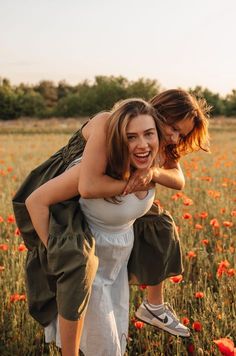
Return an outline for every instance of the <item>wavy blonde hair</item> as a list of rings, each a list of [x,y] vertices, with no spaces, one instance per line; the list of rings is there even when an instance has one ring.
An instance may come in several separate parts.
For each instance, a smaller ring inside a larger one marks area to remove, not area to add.
[[[112,109],[110,118],[107,125],[107,156],[108,162],[107,166],[106,173],[107,174],[117,179],[123,179],[127,180],[131,173],[128,144],[127,136],[126,132],[127,126],[131,120],[139,115],[150,115],[153,119],[155,123],[159,139],[161,139],[162,135],[162,125],[160,121],[156,116],[156,112],[151,104],[141,99],[134,98],[132,99],[127,99],[117,103]]]
[[[181,138],[178,144],[170,144],[165,146],[165,153],[167,158],[177,160],[182,156],[194,151],[203,150],[209,152],[209,138],[208,127],[209,123],[208,121],[211,108],[207,103],[205,99],[198,99],[186,91],[181,89],[170,89],[159,94],[150,100],[150,102],[153,106],[155,108],[157,117],[165,124],[170,125],[175,123],[184,119],[192,119],[194,123],[193,130],[188,135],[183,138]]]

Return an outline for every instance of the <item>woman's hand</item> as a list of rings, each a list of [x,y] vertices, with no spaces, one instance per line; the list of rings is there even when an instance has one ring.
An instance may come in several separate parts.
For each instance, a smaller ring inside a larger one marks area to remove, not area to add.
[[[150,167],[152,168],[142,170],[140,169],[135,171],[131,176],[124,190],[122,195],[125,195],[139,191],[146,190],[153,188],[156,185],[152,182],[154,171],[155,170],[156,172],[157,167]]]

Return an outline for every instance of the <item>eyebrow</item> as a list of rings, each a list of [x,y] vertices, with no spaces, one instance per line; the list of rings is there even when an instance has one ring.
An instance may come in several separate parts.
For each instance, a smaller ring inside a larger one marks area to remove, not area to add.
[[[150,128],[144,131],[144,133],[146,133],[150,131],[156,130],[156,128],[154,127],[152,128]],[[128,134],[137,134],[137,132],[125,132]]]

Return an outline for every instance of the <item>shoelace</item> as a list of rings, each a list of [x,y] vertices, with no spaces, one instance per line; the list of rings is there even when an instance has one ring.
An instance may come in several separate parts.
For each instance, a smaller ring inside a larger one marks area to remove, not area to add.
[[[168,302],[164,302],[166,303],[163,303],[165,312],[168,314],[168,312],[171,312],[174,316],[176,319],[176,321],[180,321],[179,320],[174,310]]]

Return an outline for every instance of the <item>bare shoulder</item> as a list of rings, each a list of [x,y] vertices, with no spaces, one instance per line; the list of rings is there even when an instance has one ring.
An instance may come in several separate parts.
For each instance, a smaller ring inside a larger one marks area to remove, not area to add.
[[[109,121],[110,116],[110,112],[100,112],[93,117],[83,129],[83,134],[87,141],[91,136],[100,132],[100,133],[106,131],[107,122]]]

